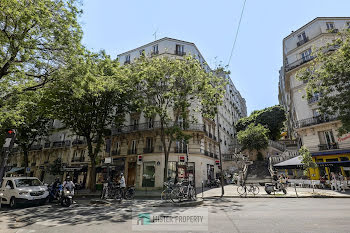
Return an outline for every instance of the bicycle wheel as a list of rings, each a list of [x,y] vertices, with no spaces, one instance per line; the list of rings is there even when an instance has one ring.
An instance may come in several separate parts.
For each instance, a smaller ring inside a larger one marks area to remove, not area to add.
[[[166,201],[168,201],[170,198],[171,191],[168,189],[166,189],[162,191],[161,196],[161,200]]]
[[[257,195],[259,192],[259,187],[256,185],[252,185],[251,190],[253,194],[253,195]]]
[[[183,200],[183,196],[184,196],[180,189],[178,188],[176,188],[172,190],[171,193],[170,197],[171,197],[172,202],[177,203],[182,201]]]
[[[195,189],[191,189],[190,193],[192,201],[193,200],[197,200],[197,198],[196,194]]]
[[[244,195],[246,192],[246,186],[238,186],[237,189],[238,194],[240,195]]]
[[[100,198],[102,199],[106,199],[106,188],[103,188]]]

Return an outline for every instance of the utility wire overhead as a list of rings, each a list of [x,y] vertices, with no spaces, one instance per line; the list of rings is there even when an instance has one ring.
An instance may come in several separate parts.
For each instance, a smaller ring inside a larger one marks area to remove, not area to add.
[[[242,19],[245,8],[246,2],[248,0],[244,0],[244,1],[240,17],[239,22],[236,33],[233,45],[230,56],[228,61],[227,66],[229,66],[234,50],[238,36],[239,32]]]

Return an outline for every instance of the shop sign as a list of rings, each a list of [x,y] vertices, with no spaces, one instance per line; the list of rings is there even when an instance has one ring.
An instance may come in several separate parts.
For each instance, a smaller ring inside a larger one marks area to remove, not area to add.
[[[336,140],[338,140],[338,142],[342,142],[346,140],[350,139],[350,133],[346,134],[344,135],[346,136],[340,137]]]
[[[111,157],[107,157],[107,159],[106,157],[104,163],[108,164],[112,163],[112,158]]]
[[[181,162],[185,162],[185,156],[179,156],[179,161]]]
[[[30,173],[30,167],[27,167],[26,169],[26,173]]]

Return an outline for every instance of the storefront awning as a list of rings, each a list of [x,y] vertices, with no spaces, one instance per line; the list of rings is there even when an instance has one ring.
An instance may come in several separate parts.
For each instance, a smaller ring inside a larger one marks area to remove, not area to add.
[[[334,161],[330,162],[319,162],[316,164],[320,167],[330,167],[334,166],[335,167],[337,166],[350,167],[350,161]]]
[[[317,152],[312,153],[311,152],[312,156],[328,155],[332,155],[345,154],[350,153],[350,150],[335,150],[331,151]]]
[[[11,169],[11,170],[5,173],[9,174],[17,172],[24,169],[24,167],[14,167],[12,168]]]
[[[301,156],[298,156],[293,158],[282,162],[272,166],[277,169],[287,169],[302,168],[303,166],[303,164],[301,162],[302,159]]]

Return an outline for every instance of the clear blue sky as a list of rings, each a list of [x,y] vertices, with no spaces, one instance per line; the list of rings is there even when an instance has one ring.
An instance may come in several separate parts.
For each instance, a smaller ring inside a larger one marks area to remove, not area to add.
[[[178,0],[174,1],[158,0],[84,0],[83,7],[84,12],[80,21],[83,27],[84,35],[83,44],[93,51],[103,49],[114,58],[118,54],[150,42],[154,40],[153,33],[158,28],[158,38],[170,37],[195,43],[209,64],[212,68],[221,61],[226,65],[228,61],[244,0]],[[235,50],[230,63],[231,78],[238,89],[247,102],[248,115],[251,111],[278,104],[278,72],[282,64],[282,40],[293,30],[297,29],[313,19],[322,16],[350,16],[350,0],[296,0],[292,1],[280,0],[247,0],[246,6]]]

